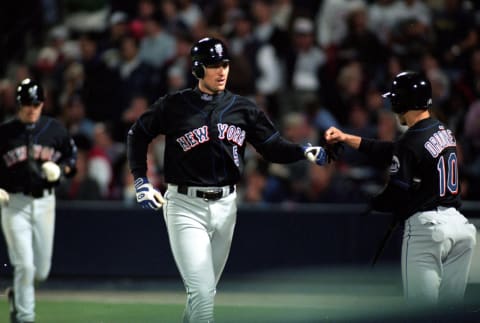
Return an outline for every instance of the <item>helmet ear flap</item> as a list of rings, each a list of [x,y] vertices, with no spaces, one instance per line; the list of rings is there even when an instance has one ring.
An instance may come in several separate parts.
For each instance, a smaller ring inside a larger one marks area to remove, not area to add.
[[[198,61],[194,61],[193,63],[192,70],[192,74],[198,79],[203,79],[205,73],[204,70],[203,64]]]

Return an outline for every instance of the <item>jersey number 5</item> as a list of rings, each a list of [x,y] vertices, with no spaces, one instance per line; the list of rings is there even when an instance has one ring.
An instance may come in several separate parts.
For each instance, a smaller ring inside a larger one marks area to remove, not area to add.
[[[444,196],[446,192],[446,189],[448,189],[450,193],[454,195],[458,193],[458,174],[457,157],[455,153],[450,153],[447,162],[445,166],[445,160],[444,155],[440,157],[437,164],[437,169],[439,173],[439,192],[440,196]]]

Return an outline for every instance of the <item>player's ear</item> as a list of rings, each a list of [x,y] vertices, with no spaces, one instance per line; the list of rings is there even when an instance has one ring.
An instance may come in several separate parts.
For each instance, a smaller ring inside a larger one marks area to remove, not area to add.
[[[204,65],[197,61],[194,61],[192,67],[192,74],[198,79],[203,79],[204,75],[205,75],[204,66]]]

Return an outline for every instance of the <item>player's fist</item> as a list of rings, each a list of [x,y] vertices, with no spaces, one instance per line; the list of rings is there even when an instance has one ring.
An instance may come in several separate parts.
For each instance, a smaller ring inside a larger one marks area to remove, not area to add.
[[[323,147],[319,146],[312,146],[311,144],[307,144],[309,145],[303,147],[304,154],[307,159],[313,163],[321,166],[327,164],[328,160],[327,153]]]
[[[9,196],[8,192],[3,189],[0,188],[0,205],[3,205],[8,204],[9,200]]]
[[[159,210],[166,202],[162,195],[158,190],[154,189],[152,185],[149,183],[147,178],[142,177],[136,179],[134,183],[135,188],[136,192],[136,197],[137,201],[141,206],[143,208],[151,209],[155,210]]]
[[[346,140],[346,136],[344,132],[335,127],[331,127],[325,131],[325,139],[328,144],[332,144],[336,143],[343,142]]]
[[[57,181],[60,177],[61,173],[61,170],[59,166],[55,163],[51,161],[46,161],[48,162],[43,163],[41,168],[42,168],[43,173],[48,182],[53,182]]]

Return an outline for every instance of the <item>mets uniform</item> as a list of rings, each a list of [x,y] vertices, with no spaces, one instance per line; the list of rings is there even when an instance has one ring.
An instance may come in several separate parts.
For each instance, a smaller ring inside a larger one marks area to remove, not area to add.
[[[463,299],[475,243],[476,229],[458,210],[460,203],[460,186],[458,172],[458,158],[455,138],[452,132],[436,119],[427,118],[410,127],[396,143],[377,143],[372,140],[363,138],[359,150],[368,153],[372,156],[383,156],[391,162],[389,184],[382,193],[373,200],[373,208],[380,211],[389,211],[405,219],[401,264],[405,298],[413,303],[417,302],[437,303],[438,301],[457,302]]]
[[[188,293],[187,314],[191,322],[202,322],[213,321],[213,299],[218,281],[225,265],[230,248],[236,217],[236,196],[235,185],[239,180],[244,169],[244,154],[247,142],[251,143],[264,157],[273,162],[287,163],[305,159],[302,147],[284,140],[266,116],[251,101],[227,91],[213,96],[201,93],[198,89],[190,89],[166,96],[156,102],[150,110],[138,119],[130,131],[128,137],[128,160],[135,179],[146,177],[146,157],[148,143],[159,134],[166,134],[165,163],[165,180],[168,184],[168,189],[165,195],[164,216],[168,231],[171,248]]]
[[[214,322],[214,300],[216,287],[226,263],[229,252],[236,220],[236,184],[240,179],[244,169],[244,157],[247,141],[268,161],[287,164],[307,158],[314,163],[320,165],[327,163],[327,154],[322,147],[304,147],[284,140],[268,118],[252,101],[224,89],[229,70],[229,54],[223,42],[214,38],[204,38],[195,43],[191,50],[192,71],[199,81],[198,87],[169,94],[161,98],[135,122],[129,131],[127,141],[127,156],[130,168],[135,180],[137,200],[142,207],[158,210],[162,205],[171,249],[187,293],[187,302],[184,314],[184,322]],[[147,167],[146,156],[149,143],[159,134],[165,134],[164,170],[167,187],[165,198],[151,186],[146,177]]]
[[[34,123],[25,123],[17,118],[0,125],[0,187],[2,194],[1,219],[3,232],[7,245],[11,264],[14,268],[13,293],[8,295],[14,305],[10,313],[12,322],[33,322],[35,318],[35,311],[34,281],[41,281],[46,279],[50,271],[53,245],[55,214],[55,201],[54,188],[59,182],[62,175],[71,176],[75,173],[76,148],[65,127],[56,120],[46,116],[40,116]],[[19,96],[26,93],[27,99],[36,98],[39,87],[28,79],[22,83],[23,92],[19,86]],[[20,107],[20,109],[41,109],[42,94],[41,101],[28,102],[28,107]]]
[[[419,72],[405,71],[398,74],[392,82],[391,90],[382,96],[390,99],[392,108],[402,123],[408,126],[408,130],[395,142],[378,141],[344,133],[332,126],[325,134],[326,142],[342,142],[369,155],[372,161],[380,166],[389,166],[390,177],[385,189],[370,202],[374,210],[393,213],[397,220],[404,220],[404,231],[401,262],[404,294],[409,304],[416,305],[430,305],[440,303],[458,303],[463,299],[470,268],[476,236],[476,229],[458,210],[460,203],[460,188],[458,164],[459,160],[455,137],[452,131],[439,121],[431,117],[429,110],[432,104],[432,87],[427,77]]]

